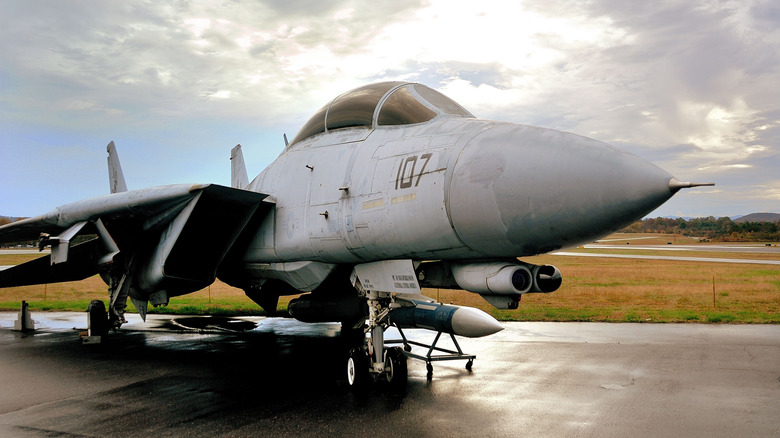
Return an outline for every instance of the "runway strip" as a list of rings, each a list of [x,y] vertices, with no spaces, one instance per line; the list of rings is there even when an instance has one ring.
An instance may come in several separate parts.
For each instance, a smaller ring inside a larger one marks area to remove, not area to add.
[[[565,256],[610,258],[631,259],[660,260],[683,261],[724,263],[755,264],[780,265],[780,260],[766,260],[744,259],[719,258],[697,257],[660,256],[646,255],[611,254],[597,253],[587,253],[559,251],[550,254],[552,255]]]
[[[656,239],[658,237],[654,236],[650,236],[646,237],[636,237],[626,238],[602,239],[595,241],[598,242],[604,242],[625,241],[646,240]]]
[[[588,244],[583,247],[589,249],[604,249],[633,251],[640,250],[665,251],[685,251],[708,252],[729,252],[770,254],[780,255],[780,247],[775,246],[755,245],[660,245],[614,245],[592,244]]]

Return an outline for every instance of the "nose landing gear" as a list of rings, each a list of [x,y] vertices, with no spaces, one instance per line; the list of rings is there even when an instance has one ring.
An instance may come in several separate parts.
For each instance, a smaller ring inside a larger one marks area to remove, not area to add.
[[[408,377],[408,368],[406,355],[401,347],[393,347],[384,350],[384,370],[380,373],[373,373],[370,365],[371,359],[363,348],[354,348],[350,350],[347,360],[347,381],[351,388],[355,390],[364,390],[368,388],[371,383],[386,383],[388,388],[392,392],[404,391]]]
[[[407,381],[408,375],[407,359],[402,347],[393,347],[386,350],[385,356],[385,377],[391,391],[399,391],[404,389]]]
[[[408,372],[406,355],[401,347],[385,348],[384,343],[384,332],[389,326],[389,312],[392,299],[391,294],[377,291],[366,291],[369,311],[368,324],[365,331],[370,334],[369,338],[364,338],[363,345],[350,350],[347,360],[347,380],[350,386],[356,389],[365,388],[371,381],[385,381],[393,391],[405,388]]]
[[[347,364],[347,382],[352,388],[359,389],[365,388],[372,380],[369,370],[369,359],[363,348],[354,348],[348,353]]]

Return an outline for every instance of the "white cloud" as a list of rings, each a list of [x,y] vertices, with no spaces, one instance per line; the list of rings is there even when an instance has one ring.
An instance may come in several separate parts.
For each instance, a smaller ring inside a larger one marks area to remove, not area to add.
[[[245,131],[294,130],[318,107],[344,91],[373,80],[421,80],[453,97],[478,116],[564,129],[631,148],[684,179],[714,179],[722,192],[710,192],[710,197],[731,201],[744,194],[738,187],[764,187],[768,197],[777,192],[776,173],[780,163],[780,8],[771,1],[570,2],[566,1],[412,1],[361,3],[343,0],[335,2],[305,1],[224,1],[166,4],[139,2],[116,4],[2,2],[0,10],[0,125],[56,128],[72,133],[126,130],[154,138],[156,132],[187,131],[205,124],[239,126]]]

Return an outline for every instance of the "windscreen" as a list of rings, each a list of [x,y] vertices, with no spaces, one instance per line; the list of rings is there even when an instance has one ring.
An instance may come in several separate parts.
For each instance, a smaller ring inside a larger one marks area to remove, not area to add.
[[[378,125],[400,125],[420,123],[430,120],[436,116],[436,113],[420,102],[411,94],[407,86],[395,90],[386,100],[383,104],[378,117]]]
[[[454,101],[440,93],[424,85],[398,82],[380,82],[355,89],[341,95],[320,109],[306,122],[290,144],[294,144],[305,139],[327,131],[348,128],[364,127],[369,129],[373,127],[373,118],[379,103],[388,92],[393,91],[384,101],[377,117],[377,124],[381,126],[406,125],[426,122],[441,114],[469,117],[475,117]]]

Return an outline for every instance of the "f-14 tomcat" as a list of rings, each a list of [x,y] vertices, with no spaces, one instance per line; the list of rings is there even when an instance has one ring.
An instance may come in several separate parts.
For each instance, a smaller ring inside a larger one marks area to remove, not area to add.
[[[307,293],[289,303],[289,314],[304,322],[334,321],[363,332],[363,343],[349,353],[347,371],[349,384],[359,385],[372,380],[406,381],[406,359],[400,347],[385,348],[383,332],[391,324],[472,337],[486,336],[503,328],[494,318],[477,309],[437,304],[420,294],[420,287],[455,288],[477,293],[497,308],[516,309],[523,293],[550,293],[561,285],[561,272],[553,266],[534,266],[517,259],[588,242],[640,219],[681,189],[702,184],[682,182],[648,161],[595,140],[551,129],[479,119],[451,99],[424,85],[404,82],[382,82],[358,88],[338,96],[316,112],[274,162],[250,182],[239,145],[231,151],[232,188],[211,184],[182,184],[128,191],[113,142],[107,147],[111,194],[62,206],[49,213],[0,227],[0,242],[38,240],[41,249],[50,245],[52,254],[1,272],[0,287],[78,280],[100,273],[109,288],[108,312],[101,301],[89,305],[90,325],[100,332],[121,326],[128,296],[144,318],[148,305],[165,305],[173,297],[197,291],[219,279],[242,290],[269,313],[276,312],[279,296]],[[70,243],[81,234],[95,237],[76,246]]]

